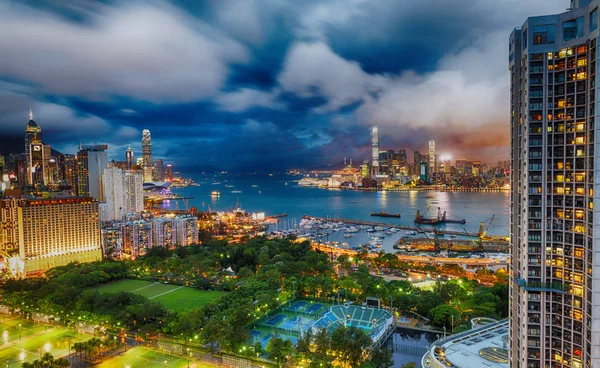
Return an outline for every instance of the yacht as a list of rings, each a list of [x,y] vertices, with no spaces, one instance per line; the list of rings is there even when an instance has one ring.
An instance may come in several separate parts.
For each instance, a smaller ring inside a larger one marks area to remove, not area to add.
[[[379,226],[377,226],[373,229],[375,229],[375,231],[382,231],[384,230],[383,227]]]
[[[360,231],[359,228],[358,228],[354,226],[351,226],[346,229],[347,234],[348,233],[356,233]]]
[[[344,233],[344,238],[351,238],[352,236],[352,234],[348,233]]]

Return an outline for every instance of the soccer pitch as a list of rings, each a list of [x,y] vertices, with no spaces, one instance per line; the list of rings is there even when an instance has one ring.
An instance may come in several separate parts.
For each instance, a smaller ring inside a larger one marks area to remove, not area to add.
[[[188,367],[188,360],[185,358],[173,355],[164,354],[154,350],[143,347],[136,347],[130,349],[123,354],[106,360],[106,361],[97,366],[103,368],[136,368],[140,367],[147,368],[183,368]],[[189,364],[189,368],[212,368],[217,366],[204,363],[196,362],[190,359]]]
[[[42,324],[36,324],[31,321],[20,319],[11,319],[3,322],[0,326],[1,345],[0,346],[0,364],[5,367],[14,368],[20,367],[22,362],[27,361],[32,361],[39,358],[41,354],[47,352],[51,353],[54,357],[59,357],[66,356],[69,351],[69,340],[71,345],[76,342],[87,340],[90,336],[83,335],[63,327],[49,326]]]
[[[141,295],[149,299],[161,303],[166,308],[178,312],[200,307],[208,303],[219,299],[226,293],[218,291],[205,291],[183,286],[159,283],[153,283],[148,281],[136,280],[124,280],[114,283],[106,284],[97,288],[100,292],[107,293],[130,292]]]

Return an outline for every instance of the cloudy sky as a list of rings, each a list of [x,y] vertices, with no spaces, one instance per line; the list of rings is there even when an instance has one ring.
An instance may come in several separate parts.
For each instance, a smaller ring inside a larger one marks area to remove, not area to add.
[[[338,162],[347,156],[359,161],[369,157],[369,126],[378,125],[383,149],[426,150],[427,141],[434,139],[439,151],[457,157],[494,161],[508,158],[508,37],[513,27],[521,25],[527,16],[563,12],[569,4],[568,0],[263,0],[98,1],[81,0],[0,1],[0,153],[22,152],[24,129],[31,105],[35,120],[41,125],[45,142],[64,153],[75,153],[79,143],[108,143],[111,158],[122,160],[129,143],[140,156],[142,129],[151,129],[154,155],[181,167],[209,165],[232,170],[250,170],[317,166]]]

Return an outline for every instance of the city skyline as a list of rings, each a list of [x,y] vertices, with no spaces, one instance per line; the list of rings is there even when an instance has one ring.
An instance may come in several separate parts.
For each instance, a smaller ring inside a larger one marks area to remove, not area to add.
[[[508,104],[506,52],[502,46],[505,33],[530,13],[557,13],[569,5],[563,0],[549,2],[535,1],[524,5],[514,0],[493,4],[459,1],[444,3],[445,13],[433,1],[415,5],[394,3],[368,7],[360,1],[347,6],[331,1],[297,5],[265,5],[261,2],[225,2],[185,7],[161,2],[149,4],[117,2],[110,4],[58,5],[52,2],[2,5],[2,35],[15,34],[16,27],[27,27],[28,32],[18,32],[17,40],[0,35],[0,43],[10,56],[0,66],[0,140],[3,155],[20,152],[23,122],[31,105],[36,121],[43,127],[46,143],[61,152],[75,153],[78,143],[110,143],[109,159],[121,160],[129,144],[140,156],[142,129],[152,130],[156,155],[183,168],[197,165],[196,156],[205,158],[201,164],[222,169],[265,169],[318,166],[342,161],[344,157],[367,159],[370,155],[370,126],[380,126],[380,146],[422,152],[430,139],[452,148],[449,152],[453,157],[478,158],[492,162],[508,158],[508,130],[503,122]],[[383,26],[355,37],[352,25],[374,20]],[[173,25],[173,36],[161,36],[152,30],[152,21]],[[111,38],[123,30],[125,24],[136,31],[118,40]],[[104,52],[102,58],[95,58],[91,43]],[[265,146],[259,138],[268,134],[271,144]],[[49,25],[54,33],[45,35],[40,30]],[[243,6],[245,18],[234,15]],[[470,26],[457,25],[452,15]],[[43,49],[44,57],[31,57]],[[172,49],[159,47],[166,42]],[[324,71],[316,65],[328,65]],[[437,13],[450,15],[428,17]],[[52,65],[61,65],[62,72]]]

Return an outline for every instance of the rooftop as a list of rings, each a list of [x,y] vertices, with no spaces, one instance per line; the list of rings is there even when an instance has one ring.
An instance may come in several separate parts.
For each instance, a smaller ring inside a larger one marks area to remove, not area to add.
[[[423,359],[424,367],[430,367],[483,368],[487,367],[494,368],[508,368],[508,352],[507,348],[508,328],[508,320],[495,323],[446,338],[433,343],[429,351]]]

